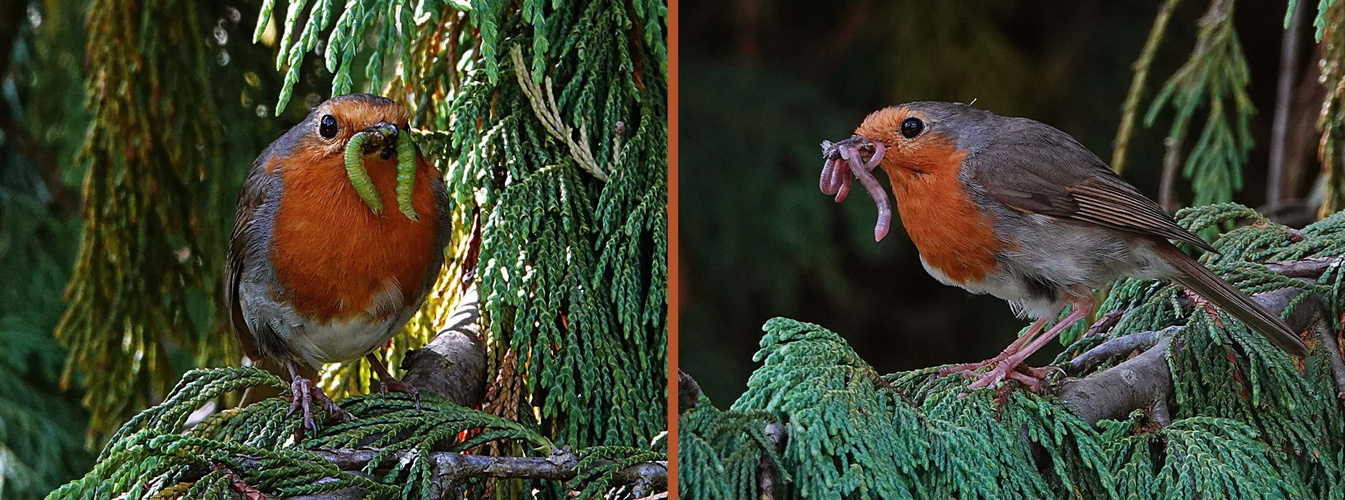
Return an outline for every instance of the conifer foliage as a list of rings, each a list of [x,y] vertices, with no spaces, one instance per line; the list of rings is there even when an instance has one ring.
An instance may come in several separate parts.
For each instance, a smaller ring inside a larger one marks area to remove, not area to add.
[[[1311,356],[1299,364],[1221,312],[1188,304],[1178,285],[1128,279],[1118,282],[1097,316],[1119,311],[1120,320],[1110,331],[1075,341],[1052,363],[1065,368],[1088,349],[1142,332],[1164,332],[1172,341],[1156,346],[1171,373],[1173,391],[1157,404],[1138,408],[1122,419],[1101,419],[1091,426],[1055,389],[1037,393],[983,389],[966,394],[965,379],[933,376],[939,367],[881,375],[864,362],[839,336],[819,326],[778,318],[767,323],[756,361],[764,363],[749,379],[749,389],[725,412],[703,400],[682,417],[679,429],[679,491],[687,498],[756,498],[761,493],[761,465],[779,469],[775,498],[1340,498],[1345,464],[1345,420],[1341,396],[1345,374],[1339,351],[1342,282],[1341,257],[1345,252],[1345,214],[1338,214],[1298,232],[1273,224],[1244,206],[1226,204],[1187,209],[1179,219],[1193,231],[1239,220],[1252,223],[1225,234],[1216,244],[1222,255],[1205,262],[1246,291],[1302,290],[1288,308],[1306,307],[1308,296],[1320,296],[1327,318],[1313,326],[1323,332]],[[1287,277],[1265,264],[1322,259],[1324,272],[1311,283]],[[1071,375],[1085,377],[1113,368],[1124,356]],[[772,422],[784,425],[783,438],[763,438]]]

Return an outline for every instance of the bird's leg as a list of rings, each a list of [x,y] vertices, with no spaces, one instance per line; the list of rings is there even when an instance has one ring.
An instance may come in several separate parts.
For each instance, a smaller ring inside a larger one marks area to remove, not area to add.
[[[311,404],[314,400],[319,402],[327,413],[343,419],[349,415],[337,405],[312,381],[300,375],[296,364],[293,360],[285,359],[284,363],[291,377],[291,384],[292,404],[286,416],[292,415],[296,410],[302,410],[303,424],[297,431],[296,441],[302,438],[302,434],[305,427],[316,433],[317,429],[312,415]]]
[[[1021,372],[1016,369],[1032,354],[1056,338],[1064,331],[1085,318],[1092,308],[1094,301],[1093,296],[1085,292],[1072,294],[1070,300],[1072,305],[1071,312],[1059,321],[1049,330],[1015,353],[1003,359],[989,372],[983,374],[975,373],[970,374],[980,379],[970,384],[968,388],[990,387],[1006,378],[1020,381],[1033,390],[1040,388],[1040,372],[1028,373]]]
[[[379,377],[379,385],[380,394],[385,395],[389,392],[399,392],[411,395],[414,399],[416,404],[417,410],[420,410],[420,397],[418,388],[395,378],[391,375],[385,366],[372,352],[365,356]]]
[[[942,369],[937,372],[937,376],[945,376],[956,373],[969,373],[997,363],[1019,352],[1022,348],[1030,343],[1044,327],[1048,320],[1044,318],[1033,323],[1028,330],[996,356],[981,362],[965,363]]]

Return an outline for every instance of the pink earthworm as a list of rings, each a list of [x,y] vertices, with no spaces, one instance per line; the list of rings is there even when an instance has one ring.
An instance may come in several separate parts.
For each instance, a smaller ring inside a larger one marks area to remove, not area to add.
[[[885,149],[882,144],[875,144],[875,151],[870,161],[864,164],[860,164],[858,151],[853,150],[849,160],[852,173],[866,189],[878,207],[878,216],[874,231],[875,241],[881,241],[889,231],[891,220],[891,203],[885,191],[870,169],[874,167],[880,162]]]
[[[819,187],[822,192],[829,195],[835,193],[830,188],[833,182],[834,172],[835,168],[834,164],[835,160],[827,158],[824,163],[819,182]]]
[[[842,202],[849,194],[853,179],[858,179],[878,207],[878,218],[874,232],[876,241],[881,241],[889,231],[891,222],[891,204],[887,194],[872,172],[880,163],[885,152],[885,145],[881,143],[873,143],[873,154],[867,162],[861,163],[860,146],[834,144],[826,140],[822,144],[825,160],[818,187],[824,194],[835,195],[835,202]]]
[[[836,165],[833,172],[833,178],[832,185],[836,203],[842,202],[848,195],[851,185],[851,177],[848,164],[844,160],[836,159],[834,161]]]

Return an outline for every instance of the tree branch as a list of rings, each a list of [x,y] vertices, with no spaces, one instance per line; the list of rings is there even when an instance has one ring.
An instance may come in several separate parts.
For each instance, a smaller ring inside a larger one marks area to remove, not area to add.
[[[1345,353],[1342,353],[1342,347],[1338,338],[1334,335],[1325,318],[1321,318],[1313,324],[1313,328],[1329,357],[1334,382],[1336,386],[1338,399],[1345,401]]]
[[[1133,130],[1140,100],[1144,90],[1150,67],[1172,14],[1180,0],[1166,0],[1159,11],[1139,57],[1133,65],[1135,71],[1122,110],[1122,120],[1113,144],[1113,154],[1110,164],[1116,173],[1121,173],[1124,168],[1129,140]]]
[[[761,499],[772,500],[776,498],[777,471],[778,466],[771,458],[770,454],[763,452],[758,464],[758,479],[761,490]],[[783,424],[775,421],[766,426],[763,432],[769,443],[774,447],[774,451],[780,454],[784,449],[787,432]]]
[[[1109,360],[1127,356],[1137,351],[1146,351],[1156,345],[1164,338],[1170,336],[1177,327],[1170,327],[1161,331],[1156,332],[1148,331],[1135,333],[1109,340],[1081,354],[1072,360],[1062,363],[1061,368],[1068,373],[1086,373]]]
[[[431,452],[429,459],[433,463],[432,488],[437,498],[454,491],[462,480],[474,478],[568,480],[576,477],[579,458],[570,449],[558,449],[548,457],[503,457],[468,455],[455,452]],[[667,461],[644,462],[618,471],[613,478],[614,485],[643,485],[647,488],[667,489]],[[360,472],[372,462],[380,450],[373,449],[322,449],[311,452],[344,471]],[[312,500],[328,500],[363,497],[369,492],[352,487],[323,494],[303,497]],[[386,471],[395,465],[414,458],[415,450],[396,452],[375,466],[375,472]],[[241,457],[237,463],[244,468],[261,468],[264,463],[251,457]]]
[[[1140,354],[1116,366],[1081,379],[1071,378],[1061,382],[1055,392],[1061,400],[1071,405],[1092,425],[1103,419],[1123,419],[1133,410],[1154,405],[1165,405],[1172,391],[1172,377],[1165,354],[1168,348],[1180,349],[1181,345],[1171,343],[1178,326],[1155,332],[1139,332],[1108,341],[1062,365],[1068,370],[1085,371],[1104,362],[1142,350]],[[1332,258],[1267,264],[1271,270],[1311,284],[1327,269],[1341,260]],[[1303,301],[1285,320],[1293,330],[1302,331],[1319,323],[1327,316],[1325,306],[1320,296],[1315,295]],[[1290,287],[1256,295],[1252,298],[1273,313],[1282,313],[1304,290]],[[1338,388],[1345,395],[1345,361],[1332,364]],[[1330,334],[1330,328],[1324,328],[1329,334],[1321,337],[1327,351],[1333,353],[1336,362],[1340,357],[1339,346]]]
[[[486,352],[482,342],[479,323],[479,298],[475,284],[469,286],[448,321],[432,341],[423,348],[407,352],[402,364],[406,372],[403,381],[421,390],[432,392],[465,407],[475,407],[482,402],[486,391]]]

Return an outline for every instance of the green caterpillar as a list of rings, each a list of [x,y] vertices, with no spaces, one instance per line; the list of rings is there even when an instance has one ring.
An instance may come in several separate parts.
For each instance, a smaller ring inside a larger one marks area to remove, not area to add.
[[[364,131],[354,134],[347,144],[344,155],[346,170],[352,184],[356,191],[375,215],[382,215],[383,209],[383,203],[379,194],[373,184],[363,163],[364,150],[363,146],[372,136],[379,135],[375,132]]]
[[[364,144],[372,137],[379,137],[386,140],[378,131],[363,131],[353,135],[346,146],[344,157],[347,174],[357,193],[375,215],[383,215],[383,202],[363,163],[364,153]],[[418,222],[418,215],[413,206],[413,197],[416,168],[416,154],[415,145],[409,131],[403,130],[398,134],[397,153],[398,161],[395,192],[399,209],[410,220]]]
[[[396,194],[399,210],[412,221],[418,222],[418,215],[412,205],[414,185],[416,173],[416,150],[410,132],[403,129],[398,136],[397,149],[398,163],[396,181]]]

